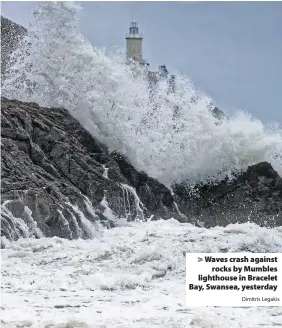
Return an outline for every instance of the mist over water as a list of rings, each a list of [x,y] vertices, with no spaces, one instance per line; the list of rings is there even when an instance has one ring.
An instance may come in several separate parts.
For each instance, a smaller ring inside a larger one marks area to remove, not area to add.
[[[34,14],[34,19],[30,26],[28,35],[23,41],[20,49],[13,54],[13,62],[3,86],[2,93],[5,97],[31,102],[47,107],[64,107],[97,139],[108,146],[110,150],[116,150],[127,157],[134,166],[168,186],[177,181],[188,179],[193,182],[209,179],[221,179],[260,161],[269,161],[277,171],[282,175],[282,130],[275,125],[267,127],[247,113],[239,112],[229,119],[225,119],[219,124],[210,111],[211,100],[208,96],[197,91],[188,78],[181,76],[176,77],[175,93],[169,93],[166,81],[160,82],[152,95],[147,81],[145,71],[125,64],[125,57],[120,53],[109,54],[94,46],[80,34],[77,27],[81,8],[74,2],[40,2]]]
[[[63,210],[59,210],[59,222],[68,230],[72,223],[77,231],[77,239],[71,240],[55,237],[46,239],[36,225],[36,217],[27,206],[21,218],[14,217],[6,201],[1,205],[5,223],[10,228],[11,241],[2,236],[3,252],[3,313],[1,322],[4,328],[17,327],[81,327],[138,328],[151,327],[238,328],[238,322],[242,328],[274,327],[282,324],[280,307],[217,307],[189,308],[184,304],[186,271],[190,269],[185,262],[185,253],[252,252],[282,252],[282,229],[261,227],[253,223],[236,224],[208,229],[178,222],[174,219],[143,222],[143,206],[134,188],[125,184],[120,184],[124,202],[121,206],[124,216],[117,215],[110,207],[106,193],[100,204],[103,216],[117,226],[113,229],[107,229],[101,226],[98,221],[94,224],[77,204],[65,203],[73,212],[71,220],[64,216]],[[219,123],[210,111],[211,99],[196,89],[186,77],[176,76],[176,93],[168,93],[167,83],[162,80],[152,95],[144,71],[125,65],[124,55],[117,52],[109,54],[93,46],[79,32],[77,26],[81,8],[74,2],[40,2],[29,29],[29,34],[23,41],[20,49],[13,54],[13,60],[2,89],[2,94],[8,98],[37,103],[46,107],[65,107],[97,139],[108,146],[110,150],[116,150],[125,155],[136,168],[144,171],[169,187],[176,181],[188,179],[192,182],[220,179],[259,161],[269,161],[277,171],[282,175],[282,131],[277,127],[267,127],[246,113],[239,113]],[[86,212],[95,218],[98,209],[85,197]],[[104,166],[103,178],[108,179],[108,167]],[[129,218],[136,211],[135,223]]]

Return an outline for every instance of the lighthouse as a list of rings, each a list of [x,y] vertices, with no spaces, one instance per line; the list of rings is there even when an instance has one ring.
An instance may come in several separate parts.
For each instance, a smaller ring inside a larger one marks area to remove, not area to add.
[[[131,22],[130,25],[128,34],[126,34],[126,51],[127,61],[128,63],[132,60],[140,64],[144,64],[144,62],[142,54],[142,45],[143,37],[139,32],[138,23],[136,22]]]

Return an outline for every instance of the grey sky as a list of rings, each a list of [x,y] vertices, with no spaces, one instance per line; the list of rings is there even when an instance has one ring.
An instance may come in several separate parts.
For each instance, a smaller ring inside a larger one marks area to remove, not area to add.
[[[170,71],[178,71],[192,78],[197,87],[209,94],[222,109],[230,113],[235,109],[244,109],[265,122],[272,121],[282,122],[282,2],[80,2],[84,8],[80,25],[81,32],[95,45],[108,47],[112,45],[125,46],[124,36],[128,29],[130,20],[135,17],[144,36],[143,47],[143,53],[146,60],[151,63],[152,68],[165,63]],[[2,2],[2,15],[23,25],[27,26],[31,10],[36,6],[36,2]]]

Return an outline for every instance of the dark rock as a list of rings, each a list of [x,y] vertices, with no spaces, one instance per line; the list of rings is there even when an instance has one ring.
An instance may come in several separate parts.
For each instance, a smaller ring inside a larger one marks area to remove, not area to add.
[[[136,190],[142,202],[146,205],[149,210],[153,213],[161,209],[160,217],[167,217],[168,214],[167,209],[174,208],[174,200],[169,189],[157,181],[151,178],[145,173],[136,171],[134,167],[123,158],[123,157],[116,153],[111,154],[111,155],[119,165],[120,170],[129,182]],[[155,190],[159,190],[158,196],[152,192]],[[160,205],[164,204],[165,206]]]
[[[31,223],[26,219],[31,211],[32,220],[36,222],[39,229],[47,236],[58,236],[66,238],[92,238],[92,233],[87,222],[94,224],[101,221],[108,227],[114,227],[113,220],[105,210],[109,207],[116,218],[126,218],[127,220],[144,219],[152,216],[165,219],[172,217],[181,220],[181,216],[177,213],[171,193],[166,187],[142,173],[137,171],[123,157],[116,153],[110,154],[105,146],[96,141],[65,109],[52,109],[42,108],[34,104],[8,100],[2,97],[2,202],[9,201],[5,206],[7,211],[2,218],[2,234],[9,238],[18,238],[22,233],[23,226],[19,222],[17,227],[13,221],[13,216],[22,219],[29,227]],[[36,235],[33,231],[36,227],[31,228],[31,234]],[[107,167],[108,177],[104,174]]]
[[[220,123],[223,119],[227,119],[228,118],[223,111],[221,111],[218,107],[215,107],[211,110],[213,115]]]
[[[180,208],[188,217],[192,218],[195,222],[199,221],[203,222],[205,227],[220,226],[225,226],[231,223],[255,222],[261,226],[273,227],[282,225],[282,179],[268,162],[263,162],[258,164],[251,166],[244,172],[239,175],[232,181],[225,180],[215,185],[200,185],[195,188],[198,192],[192,192],[188,185],[184,183],[174,187],[175,196]]]
[[[153,216],[153,219],[173,217],[182,222],[191,222],[208,227],[217,225],[224,226],[230,223],[251,221],[263,226],[282,226],[282,180],[268,163],[260,163],[251,167],[232,181],[223,181],[215,185],[199,185],[196,192],[189,187],[189,183],[183,183],[174,187],[175,196],[164,186],[144,173],[138,171],[123,157],[116,153],[110,154],[106,147],[93,138],[66,110],[41,108],[35,103],[23,103],[2,98],[1,139],[2,152],[1,161],[2,194],[1,233],[9,239],[17,239],[22,236],[27,237],[32,235],[39,238],[40,234],[38,228],[47,236],[58,236],[68,238],[92,238],[93,232],[90,223],[94,225],[99,222],[110,228],[114,227],[116,223],[112,216],[129,220],[142,219]],[[18,46],[20,41],[26,34],[26,29],[1,16],[1,64],[2,82],[12,53]],[[227,116],[211,103],[211,110],[218,124]],[[149,81],[157,82],[157,72],[148,72]],[[174,108],[176,118],[178,108]]]
[[[187,182],[174,186],[174,197],[166,187],[143,172],[139,172],[122,156],[115,152],[109,153],[106,147],[96,140],[64,109],[42,108],[35,104],[9,100],[2,98],[2,204],[3,202],[1,233],[9,239],[16,239],[22,236],[31,236],[40,237],[40,230],[46,236],[57,236],[67,238],[92,238],[95,233],[95,224],[100,223],[109,228],[113,228],[120,218],[128,220],[145,219],[151,217],[155,220],[161,218],[165,219],[173,217],[182,222],[190,222],[207,227],[227,225],[231,223],[253,222],[266,227],[280,226],[282,222],[282,180],[269,163],[261,163],[249,167],[247,171],[239,175],[232,181],[225,180],[215,185],[199,185],[192,190]]]

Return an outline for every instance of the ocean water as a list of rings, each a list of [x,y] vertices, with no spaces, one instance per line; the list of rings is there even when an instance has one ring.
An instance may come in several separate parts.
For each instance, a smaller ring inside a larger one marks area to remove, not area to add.
[[[4,96],[26,101],[33,101],[47,107],[65,107],[96,138],[108,146],[110,150],[116,150],[124,155],[139,170],[143,170],[150,176],[169,186],[175,182],[189,179],[190,182],[221,179],[260,161],[269,161],[278,172],[282,174],[282,131],[276,123],[266,126],[246,112],[239,112],[218,124],[210,110],[212,100],[204,93],[199,91],[191,82],[188,77],[177,75],[175,83],[175,93],[168,93],[167,81],[159,83],[152,96],[144,70],[125,65],[125,59],[122,51],[108,52],[94,46],[77,30],[81,9],[78,4],[70,2],[40,2],[29,28],[29,34],[18,51],[14,53],[13,63],[2,90]]]
[[[266,328],[282,326],[282,310],[277,307],[226,308],[222,307],[186,308],[185,303],[185,252],[282,252],[282,227],[267,229],[251,224],[239,224],[207,229],[177,222],[173,218],[167,221],[127,222],[125,218],[117,220],[105,197],[101,203],[105,215],[119,226],[109,230],[98,225],[94,227],[73,204],[74,209],[79,212],[90,239],[69,240],[43,237],[32,217],[32,212],[27,208],[25,218],[15,218],[3,205],[2,209],[16,228],[15,234],[22,237],[16,241],[9,241],[2,237],[2,272],[1,325],[5,328],[23,327],[50,328],[97,328],[136,328],[171,327],[178,328]],[[169,187],[175,182],[187,179],[192,182],[221,179],[260,161],[269,161],[281,175],[282,171],[282,131],[277,125],[266,126],[246,112],[239,112],[219,124],[210,112],[212,100],[205,94],[195,88],[187,77],[178,75],[176,79],[176,92],[168,95],[167,82],[161,82],[151,96],[145,72],[139,69],[137,76],[132,67],[124,64],[124,58],[119,52],[110,54],[91,45],[77,29],[80,6],[71,2],[40,2],[30,26],[28,36],[23,42],[20,50],[15,52],[8,77],[3,86],[2,95],[28,102],[34,101],[45,107],[65,107],[97,139],[126,156],[137,169],[144,171]],[[140,218],[144,219],[139,199],[132,187],[123,185],[125,202],[130,192],[134,195],[135,205]],[[103,176],[107,177],[106,167]]]
[[[282,252],[282,228],[266,229],[252,224],[230,225],[225,228],[217,227],[210,229],[199,228],[170,219],[143,223],[134,222],[127,226],[106,230],[99,236],[92,240],[75,240],[71,241],[54,237],[37,239],[23,238],[15,242],[6,242],[6,248],[2,250],[2,327],[71,328],[85,327],[122,328],[151,328],[155,327],[174,328],[262,328],[278,327],[282,325],[282,310],[278,307],[215,307],[189,308],[185,306],[185,252]]]

